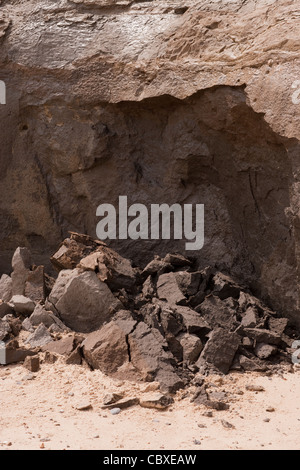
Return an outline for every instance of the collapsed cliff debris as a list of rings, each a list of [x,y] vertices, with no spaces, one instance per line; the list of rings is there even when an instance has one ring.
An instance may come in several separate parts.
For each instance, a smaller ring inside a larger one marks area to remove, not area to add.
[[[0,41],[1,80],[6,86],[6,105],[0,104],[1,153],[0,162],[0,209],[0,272],[9,274],[11,259],[16,246],[29,246],[38,263],[47,266],[49,255],[70,229],[94,235],[98,221],[95,209],[106,202],[117,208],[120,195],[128,195],[128,204],[141,203],[150,211],[152,204],[205,204],[205,244],[197,254],[203,266],[218,263],[219,270],[227,269],[280,312],[299,322],[299,145],[300,137],[299,88],[299,3],[288,0],[252,0],[208,1],[186,0],[183,7],[178,0],[127,1],[105,0],[38,0],[26,0],[8,0],[1,3],[0,24]],[[163,256],[170,252],[183,251],[183,240],[135,240],[123,240],[119,237],[111,247],[138,264],[150,261],[153,251]]]
[[[70,237],[63,241],[51,260],[58,273],[57,279],[52,278],[45,273],[43,267],[33,265],[29,251],[25,248],[18,248],[13,256],[11,276],[3,274],[0,280],[0,339],[5,345],[6,355],[1,364],[23,361],[27,356],[44,355],[44,361],[53,362],[58,355],[64,355],[68,364],[84,364],[117,378],[159,383],[161,391],[173,393],[190,383],[194,383],[211,372],[226,374],[231,370],[268,372],[276,370],[282,363],[291,364],[291,346],[298,333],[287,318],[278,315],[229,275],[218,271],[212,265],[198,271],[196,260],[173,252],[162,258],[157,256],[143,269],[132,266],[130,261],[122,257],[104,243],[85,235],[70,232]],[[208,404],[209,398],[202,387],[194,401]],[[210,406],[218,406],[210,400]]]

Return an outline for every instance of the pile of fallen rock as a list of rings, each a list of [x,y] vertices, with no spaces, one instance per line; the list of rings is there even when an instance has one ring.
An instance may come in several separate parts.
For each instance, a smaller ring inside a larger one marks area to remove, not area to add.
[[[291,364],[291,346],[297,334],[287,318],[278,315],[231,277],[210,266],[199,270],[196,261],[177,253],[168,254],[163,258],[157,256],[143,269],[133,267],[131,262],[121,256],[102,242],[85,235],[71,232],[69,238],[65,239],[50,260],[58,273],[56,280],[46,273],[44,267],[33,265],[29,249],[22,247],[17,248],[12,259],[12,276],[3,274],[0,280],[0,340],[5,348],[5,355],[2,347],[2,364],[24,361],[33,369],[38,368],[39,353],[48,362],[55,361],[58,356],[64,356],[68,364],[84,364],[116,378],[159,383],[161,390],[172,393],[190,383],[195,383],[210,372],[226,374],[231,370],[268,372],[274,370],[282,363]]]

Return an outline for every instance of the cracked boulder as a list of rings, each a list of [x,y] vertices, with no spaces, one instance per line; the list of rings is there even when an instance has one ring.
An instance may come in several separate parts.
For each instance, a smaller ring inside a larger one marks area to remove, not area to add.
[[[118,314],[118,318],[111,321],[105,325],[100,329],[89,334],[82,344],[82,348],[84,357],[90,366],[95,369],[99,369],[104,372],[110,374],[116,373],[120,367],[127,363],[131,360],[128,343],[128,335],[132,332],[136,325],[136,321],[131,316],[130,312],[120,311]]]
[[[112,374],[116,377],[124,377],[124,368],[134,373],[135,377],[147,381],[159,381],[162,390],[172,392],[183,386],[183,382],[177,374],[174,368],[175,362],[173,355],[165,350],[167,347],[167,343],[164,338],[157,329],[148,327],[144,322],[137,323],[128,311],[119,311],[113,319],[98,330],[90,333],[82,343],[83,356],[92,368],[99,369],[108,374]]]

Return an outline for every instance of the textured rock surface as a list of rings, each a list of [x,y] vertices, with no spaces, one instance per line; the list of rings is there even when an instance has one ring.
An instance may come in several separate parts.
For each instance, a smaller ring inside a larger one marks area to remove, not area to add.
[[[11,276],[12,278],[12,295],[24,295],[25,291],[25,286],[28,276],[30,273],[31,264],[32,264],[30,251],[25,247],[18,247],[14,253],[12,260],[12,265],[13,271]]]
[[[32,347],[40,347],[44,346],[52,341],[52,338],[50,334],[44,324],[40,324],[37,328],[34,333],[33,333],[27,338],[26,343],[27,344],[28,344]]]
[[[183,386],[183,382],[176,373],[173,367],[172,362],[173,357],[171,353],[164,350],[164,338],[159,332],[149,328],[145,323],[140,322],[132,333],[128,337],[128,342],[130,350],[130,356],[132,364],[140,373],[144,380],[149,381],[157,380],[160,384],[161,390],[172,392],[174,392]]]
[[[62,270],[59,275],[49,298],[50,301],[58,312],[62,320],[68,327],[80,332],[90,332],[95,330],[100,327],[103,323],[109,319],[115,309],[121,304],[114,296],[106,284],[98,279],[97,275],[91,271],[80,272],[77,268],[73,270]]]
[[[128,351],[128,336],[135,327],[136,323],[128,313],[124,312],[125,317],[115,321],[110,322],[105,325],[99,330],[90,333],[82,345],[85,359],[86,359],[92,368],[99,369],[111,374],[117,371],[119,367],[129,362],[130,359]]]
[[[58,325],[61,329],[62,331],[66,329],[65,325],[61,322],[61,320],[50,311],[47,311],[42,305],[38,304],[35,308],[29,319],[31,325],[33,326],[37,326],[42,323],[48,328],[49,327],[54,324]]]
[[[98,369],[120,380],[143,381],[153,382],[147,391],[160,390],[171,394],[191,383],[200,388],[191,399],[215,409],[224,409],[225,403],[221,400],[222,392],[208,392],[203,386],[203,378],[212,371],[226,375],[231,369],[239,371],[267,371],[271,373],[291,361],[290,352],[295,339],[299,334],[290,320],[279,315],[247,291],[246,287],[238,286],[233,278],[221,272],[216,273],[214,267],[207,267],[199,272],[194,262],[183,264],[184,258],[176,253],[167,255],[164,260],[154,259],[155,271],[143,282],[145,273],[140,267],[132,268],[130,262],[100,242],[91,239],[84,234],[72,233],[71,238],[74,244],[64,240],[61,245],[68,248],[51,257],[59,271],[49,296],[45,301],[35,302],[21,295],[14,295],[8,304],[0,301],[0,362],[23,360],[27,354],[22,347],[35,349],[34,354],[42,353],[41,361],[53,363],[61,355],[65,363]],[[172,294],[173,288],[176,295],[184,296],[185,305],[178,305]],[[124,400],[118,408],[130,406],[136,401]],[[12,352],[9,360],[2,356],[9,348]],[[163,261],[163,270],[167,267],[168,272],[160,274],[162,265],[156,261]],[[151,278],[151,288],[145,289],[145,283]],[[88,256],[82,246],[90,246]],[[196,296],[200,303],[193,309]],[[70,270],[65,267],[75,265],[79,267]],[[34,273],[38,269],[33,266],[29,273]],[[43,272],[42,280],[48,278]],[[78,260],[79,252],[84,257]],[[77,331],[72,331],[64,322]]]
[[[129,202],[152,203],[205,203],[206,235],[204,248],[196,254],[202,266],[210,264],[227,269],[246,282],[273,307],[298,320],[299,211],[299,140],[300,136],[299,91],[299,4],[290,0],[239,0],[205,1],[187,0],[182,10],[180,1],[47,0],[22,2],[7,0],[0,8],[0,78],[7,84],[7,105],[0,107],[0,192],[6,196],[0,201],[0,273],[10,271],[9,259],[17,245],[28,246],[42,263],[70,229],[95,235],[97,206],[105,201],[117,205],[118,195],[134,195]],[[178,241],[123,241],[115,244],[121,254],[146,264],[154,251],[162,256],[168,251],[183,250],[184,244]]]
[[[16,312],[21,313],[25,315],[29,315],[32,314],[35,308],[35,304],[31,299],[26,297],[22,295],[14,295],[11,299],[9,303],[9,304]]]
[[[207,361],[209,366],[210,365],[217,370],[223,373],[227,373],[232,363],[235,353],[237,352],[240,341],[239,336],[235,333],[228,332],[220,328],[216,328],[212,333],[203,350],[197,363],[200,368]]]
[[[12,281],[11,277],[5,274],[3,274],[0,279],[0,300],[1,298],[3,302],[7,302],[11,299],[12,295]]]

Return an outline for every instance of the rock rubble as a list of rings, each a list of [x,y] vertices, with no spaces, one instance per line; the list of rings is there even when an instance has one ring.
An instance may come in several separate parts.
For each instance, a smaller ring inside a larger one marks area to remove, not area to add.
[[[143,269],[136,267],[105,244],[87,236],[71,232],[70,237],[63,241],[58,250],[51,259],[59,275],[51,280],[52,289],[48,289],[50,276],[44,272],[44,267],[31,264],[30,254],[26,248],[18,248],[13,258],[11,276],[3,275],[0,280],[0,340],[4,342],[8,352],[5,363],[23,361],[27,355],[27,367],[34,362],[40,353],[56,356],[63,355],[68,364],[84,364],[117,378],[137,381],[158,382],[161,392],[173,393],[191,383],[200,387],[194,400],[220,409],[220,402],[207,394],[201,379],[210,373],[227,374],[230,370],[247,371],[272,371],[281,363],[291,363],[291,346],[298,333],[287,318],[280,316],[251,293],[247,286],[241,284],[227,273],[219,272],[213,265],[199,270],[195,260],[173,252],[161,259],[157,256]],[[32,288],[26,290],[29,282]]]

